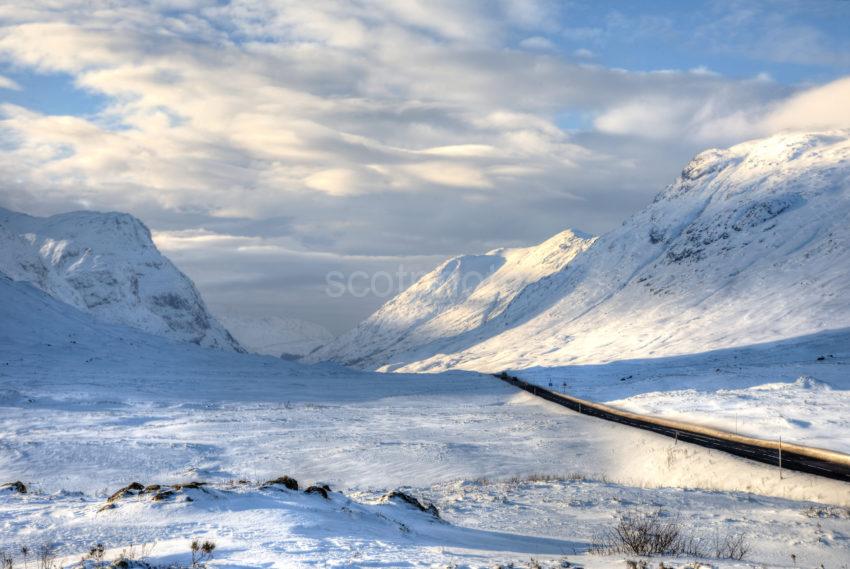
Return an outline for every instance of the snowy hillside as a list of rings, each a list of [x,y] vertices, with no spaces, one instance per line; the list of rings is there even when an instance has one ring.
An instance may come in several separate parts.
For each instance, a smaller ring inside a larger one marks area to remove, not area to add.
[[[701,153],[690,162],[673,184],[660,193],[651,205],[577,253],[565,266],[511,294],[511,301],[473,327],[455,326],[454,301],[440,305],[440,314],[429,313],[429,330],[423,334],[418,320],[407,320],[404,328],[387,333],[387,326],[377,325],[391,315],[426,307],[430,300],[401,295],[349,335],[322,351],[324,356],[363,367],[413,371],[432,371],[450,368],[489,370],[559,365],[696,352],[787,338],[850,325],[850,254],[850,134],[847,130],[810,134],[785,134]]]
[[[368,319],[353,330],[309,357],[311,361],[330,359],[361,367],[379,367],[398,358],[410,359],[420,346],[427,346],[421,353],[429,355],[444,345],[450,346],[453,337],[474,330],[499,317],[523,291],[557,272],[566,270],[570,263],[593,243],[593,238],[567,230],[534,247],[495,250],[483,255],[466,255],[449,259],[385,305]]]
[[[116,213],[76,212],[40,218],[0,208],[0,271],[15,280],[30,282],[55,298],[93,315],[106,322],[123,324],[151,333],[208,347],[237,350],[242,348],[208,311],[194,284],[157,250],[146,227],[137,219],[127,214]]]
[[[279,356],[302,356],[332,341],[334,337],[332,333],[321,325],[298,319],[275,316],[253,317],[233,312],[216,312],[216,316],[241,345],[252,353]]]

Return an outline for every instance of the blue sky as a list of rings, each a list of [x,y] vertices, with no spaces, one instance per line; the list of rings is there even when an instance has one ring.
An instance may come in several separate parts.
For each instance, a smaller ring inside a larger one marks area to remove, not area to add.
[[[548,37],[561,51],[589,50],[592,54],[589,59],[602,65],[632,70],[689,69],[702,67],[732,78],[752,77],[763,73],[782,83],[825,82],[850,73],[850,2],[773,2],[657,1],[653,2],[591,2],[571,3],[562,13],[562,30]],[[784,53],[781,43],[803,40],[794,54]]]
[[[108,97],[76,88],[73,75],[61,73],[46,73],[28,68],[16,68],[8,64],[0,69],[0,74],[14,81],[21,89],[3,89],[0,93],[0,101],[22,106],[45,114],[68,115],[93,115],[106,106],[108,102]]]
[[[155,2],[36,2],[7,7],[0,16],[0,172],[0,206],[43,215],[74,209],[122,210],[137,215],[151,227],[160,247],[193,277],[214,307],[306,318],[341,332],[383,302],[379,297],[328,299],[324,278],[329,271],[426,270],[448,255],[538,242],[568,227],[601,234],[650,201],[697,151],[783,131],[850,127],[850,1],[563,2],[539,1],[264,2],[258,0]]]

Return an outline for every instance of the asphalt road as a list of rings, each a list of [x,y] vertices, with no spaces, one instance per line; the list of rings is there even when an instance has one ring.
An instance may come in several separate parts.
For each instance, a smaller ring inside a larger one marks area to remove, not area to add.
[[[579,413],[653,432],[686,442],[721,451],[755,461],[780,467],[780,462],[782,469],[792,470],[843,481],[850,482],[850,465],[837,463],[784,450],[771,449],[710,436],[703,433],[691,432],[685,429],[677,429],[653,423],[650,417],[643,420],[587,406],[540,386],[526,382],[514,376],[496,374],[497,378],[544,399],[568,408]]]

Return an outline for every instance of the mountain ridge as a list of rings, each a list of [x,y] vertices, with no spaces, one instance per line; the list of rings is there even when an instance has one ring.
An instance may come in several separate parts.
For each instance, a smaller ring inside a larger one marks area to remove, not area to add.
[[[564,268],[593,242],[594,238],[582,232],[566,229],[536,246],[520,248],[499,248],[482,255],[460,255],[447,260],[388,303],[358,327],[307,357],[306,361],[320,361],[341,345],[356,351],[358,343],[373,333],[403,349],[421,342],[441,342],[449,334],[466,334],[508,310],[515,299],[524,289]],[[369,354],[362,359],[335,360],[348,365],[358,365],[369,359]]]
[[[493,371],[543,365],[564,365],[691,352],[777,339],[850,325],[850,309],[838,300],[850,292],[847,255],[850,243],[850,132],[842,130],[817,133],[786,133],[721,149],[709,149],[694,156],[674,182],[658,193],[653,202],[613,230],[592,241],[561,268],[527,282],[495,316],[458,334],[440,314],[428,320],[443,327],[426,335],[416,328],[396,332],[393,344],[370,332],[380,319],[389,319],[405,293],[389,302],[354,333],[323,349],[320,354],[340,362],[387,371],[434,371],[457,368]]]

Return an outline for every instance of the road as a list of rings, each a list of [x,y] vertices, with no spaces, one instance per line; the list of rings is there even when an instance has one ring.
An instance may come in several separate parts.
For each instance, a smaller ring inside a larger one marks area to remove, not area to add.
[[[535,384],[526,382],[517,377],[503,373],[494,375],[499,379],[544,399],[586,415],[650,431],[683,441],[785,469],[808,473],[850,483],[850,456],[820,449],[810,449],[796,445],[783,446],[773,441],[766,441],[725,433],[704,427],[677,422],[669,421],[622,411],[555,392]]]

